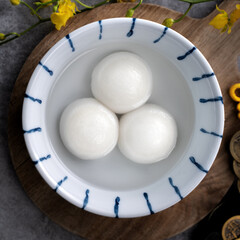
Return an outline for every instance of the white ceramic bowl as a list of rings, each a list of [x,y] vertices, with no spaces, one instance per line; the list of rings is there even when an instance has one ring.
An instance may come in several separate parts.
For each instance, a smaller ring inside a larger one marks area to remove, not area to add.
[[[141,19],[129,18],[113,18],[91,23],[71,33],[62,39],[50,49],[37,66],[31,78],[26,91],[23,108],[23,127],[26,144],[30,155],[37,169],[49,185],[59,194],[68,201],[85,210],[101,215],[113,217],[138,217],[158,212],[171,206],[187,196],[202,180],[210,168],[217,154],[222,138],[224,122],[224,110],[221,91],[212,69],[204,57],[194,45],[178,33],[159,24]],[[92,96],[90,88],[91,76],[94,67],[102,58],[116,51],[129,51],[137,54],[148,62],[153,74],[153,92],[148,102],[158,104],[170,112],[175,119],[178,127],[178,135],[177,144],[174,150],[168,158],[158,163],[146,165],[137,164],[125,158],[119,151],[117,147],[107,156],[100,160],[86,161],[77,159],[69,153],[62,143],[59,133],[59,121],[61,113],[67,105],[76,99]]]

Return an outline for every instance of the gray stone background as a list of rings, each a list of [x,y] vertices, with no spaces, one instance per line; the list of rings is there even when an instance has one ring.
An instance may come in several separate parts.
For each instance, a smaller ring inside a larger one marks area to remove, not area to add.
[[[65,230],[54,223],[39,210],[28,197],[24,191],[16,175],[11,162],[7,141],[7,122],[8,106],[12,90],[16,79],[25,61],[34,48],[41,40],[45,36],[53,29],[53,25],[49,22],[39,26],[24,36],[5,45],[0,46],[0,134],[0,225],[0,240],[26,240],[49,240],[47,239],[56,240],[80,240],[83,239]],[[6,33],[14,31],[21,32],[31,25],[36,19],[31,15],[26,7],[22,6],[12,6],[8,0],[0,0],[0,32]],[[215,7],[216,2],[209,2],[195,5],[189,13],[190,17],[201,18],[208,15]],[[146,0],[143,2],[157,4],[182,12],[186,11],[188,4],[175,0]],[[183,240],[193,239],[192,234],[197,225],[176,236],[169,239],[172,240]],[[100,2],[91,0],[93,1],[84,1],[89,4]],[[28,2],[34,2],[30,0],[25,0]]]

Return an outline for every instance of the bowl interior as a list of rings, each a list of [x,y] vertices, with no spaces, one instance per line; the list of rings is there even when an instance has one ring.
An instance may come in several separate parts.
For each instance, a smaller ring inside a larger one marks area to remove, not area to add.
[[[122,42],[123,41],[99,44],[84,52],[70,63],[59,75],[52,89],[47,101],[46,116],[46,122],[47,130],[52,146],[63,165],[74,173],[78,177],[88,182],[93,185],[103,188],[115,190],[128,190],[143,187],[149,185],[162,178],[179,160],[184,153],[188,145],[192,135],[195,118],[195,113],[192,96],[189,88],[182,74],[173,63],[172,63],[158,51],[151,48],[146,44],[132,43],[128,41]],[[150,66],[153,76],[153,92],[148,102],[157,104],[168,110],[174,117],[177,123],[178,129],[178,137],[177,144],[174,150],[168,158],[155,164],[143,165],[134,163],[124,157],[120,152],[117,146],[111,153],[102,159],[89,161],[85,160],[81,160],[72,155],[64,146],[59,135],[59,122],[61,114],[66,106],[78,98],[92,97],[90,86],[91,84],[91,73],[98,62],[104,57],[116,51],[129,51],[137,54],[143,58]]]

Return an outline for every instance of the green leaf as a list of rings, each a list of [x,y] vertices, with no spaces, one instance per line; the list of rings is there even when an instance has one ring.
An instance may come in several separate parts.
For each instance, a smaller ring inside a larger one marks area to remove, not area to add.
[[[214,0],[180,0],[178,1],[186,2],[192,4],[196,4],[204,2],[216,1]]]

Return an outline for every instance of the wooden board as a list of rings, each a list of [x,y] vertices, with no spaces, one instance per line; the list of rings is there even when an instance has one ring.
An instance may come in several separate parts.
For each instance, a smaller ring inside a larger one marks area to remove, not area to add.
[[[102,19],[114,17],[122,17],[128,8],[133,5],[129,4],[117,4],[105,5],[99,8],[86,12],[80,14],[70,20],[67,27],[60,31],[54,31],[45,37],[34,50],[27,60],[20,73],[15,85],[11,98],[9,113],[9,126],[8,130],[9,142],[13,165],[25,191],[35,204],[51,219],[66,229],[89,240],[96,239],[122,239],[147,240],[156,239],[161,240],[172,236],[188,228],[199,221],[211,211],[219,202],[226,193],[232,183],[234,178],[231,167],[232,161],[229,151],[229,142],[232,135],[239,129],[240,123],[236,116],[236,104],[230,98],[228,94],[229,87],[234,83],[240,80],[239,73],[237,67],[237,59],[240,49],[240,27],[234,27],[231,35],[221,34],[210,26],[208,24],[211,18],[217,14],[216,11],[206,18],[199,20],[187,18],[182,22],[174,25],[174,29],[182,34],[195,44],[199,50],[203,53],[212,66],[219,81],[223,94],[225,109],[225,128],[224,135],[221,147],[217,157],[210,171],[197,188],[188,196],[180,202],[172,207],[161,212],[147,217],[131,219],[114,219],[95,215],[82,210],[65,201],[50,188],[39,175],[31,161],[25,146],[22,132],[21,119],[22,103],[25,90],[31,75],[34,69],[44,54],[60,39],[70,32],[90,22]],[[135,17],[151,20],[160,23],[167,17],[177,18],[180,14],[170,10],[159,6],[147,4],[143,4],[136,12]],[[220,6],[229,12],[235,8],[235,1],[226,1]]]

